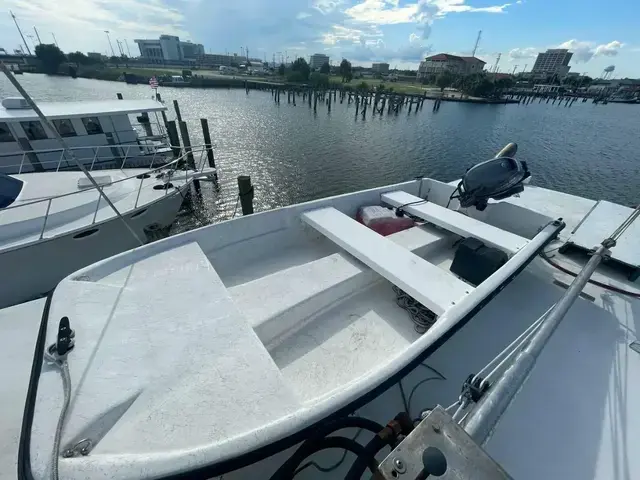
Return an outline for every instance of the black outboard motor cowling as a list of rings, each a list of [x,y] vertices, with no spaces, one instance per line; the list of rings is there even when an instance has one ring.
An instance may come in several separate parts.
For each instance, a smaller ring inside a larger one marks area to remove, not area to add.
[[[523,181],[530,176],[526,163],[510,157],[499,157],[478,164],[469,169],[463,177],[458,187],[459,191],[459,201],[462,208],[474,206],[479,210],[484,210],[490,198],[497,200],[507,198],[524,190]]]

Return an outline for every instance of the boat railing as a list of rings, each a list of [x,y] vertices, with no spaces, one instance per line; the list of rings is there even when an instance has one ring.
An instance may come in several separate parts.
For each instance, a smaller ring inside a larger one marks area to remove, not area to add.
[[[163,173],[164,189],[164,196],[175,193],[174,189],[169,188],[165,186],[173,180],[181,179],[183,170],[185,183],[188,183],[190,177],[204,172],[207,162],[207,153],[211,146],[207,145],[191,146],[191,151],[185,152],[170,162],[156,168],[142,169],[129,176],[105,183],[100,183],[100,187],[108,196],[109,192],[104,190],[111,186],[134,179],[140,180],[136,194],[134,209],[138,207],[141,192],[147,179],[154,183],[158,181],[157,175]],[[95,224],[100,206],[106,206],[106,202],[102,202],[103,198],[99,191],[92,185],[78,190],[54,196],[8,206],[0,210],[0,214],[26,207],[32,207],[37,204],[46,205],[43,221],[38,240],[42,240],[45,234],[53,202],[68,197],[94,191],[97,197],[96,205],[91,222],[87,226]]]
[[[171,153],[171,146],[167,143],[136,143],[90,146],[77,146],[65,148],[39,149],[35,150],[0,153],[0,171],[11,172],[16,170],[19,175],[31,164],[29,159],[31,155],[36,155],[39,164],[47,171],[57,171],[68,169],[76,169],[76,165],[66,153],[71,151],[85,166],[89,171],[102,168],[106,165],[116,168],[140,168],[139,161],[144,158],[152,158],[149,164],[150,168],[159,161],[163,160],[163,155]],[[6,163],[2,160],[9,158],[20,157],[20,163]],[[43,156],[50,156],[55,159],[48,160]]]

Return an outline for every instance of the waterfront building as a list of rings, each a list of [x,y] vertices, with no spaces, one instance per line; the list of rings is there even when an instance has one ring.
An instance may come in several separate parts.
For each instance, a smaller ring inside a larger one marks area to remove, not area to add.
[[[309,64],[310,64],[311,71],[312,70],[316,70],[321,68],[323,64],[328,63],[329,63],[330,59],[329,55],[315,53],[317,54],[315,54],[311,55]]]
[[[388,63],[373,63],[372,66],[371,70],[375,73],[384,74],[388,74],[389,72],[389,67],[390,67]]]
[[[157,39],[136,39],[133,41],[139,45],[141,59],[149,63],[193,63],[202,59],[204,55],[204,48],[202,44],[196,44],[189,41],[181,41],[178,36],[168,35],[162,35]]]
[[[570,67],[568,66],[573,54],[566,49],[549,49],[545,52],[539,53],[531,72],[535,78],[546,77],[550,75],[556,75],[560,78],[564,78],[569,72]]]
[[[441,53],[426,58],[420,64],[417,75],[418,79],[433,75],[438,75],[445,72],[462,75],[468,75],[482,71],[486,62],[475,57],[463,57],[445,53]]]

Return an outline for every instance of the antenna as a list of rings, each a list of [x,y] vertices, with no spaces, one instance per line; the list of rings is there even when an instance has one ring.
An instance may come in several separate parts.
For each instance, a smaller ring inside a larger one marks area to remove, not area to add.
[[[51,33],[54,40],[55,45],[59,47],[57,40],[54,33],[53,32]]]
[[[472,57],[475,57],[481,38],[482,30],[479,30],[477,38],[472,52]]]
[[[33,55],[32,54],[27,43],[21,30],[17,22],[17,20],[14,14],[10,11],[10,14],[13,19],[16,26],[22,39],[25,46],[29,55]]]

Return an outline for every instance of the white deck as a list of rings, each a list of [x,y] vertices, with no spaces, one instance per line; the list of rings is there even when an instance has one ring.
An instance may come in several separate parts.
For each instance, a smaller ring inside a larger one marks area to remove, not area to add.
[[[0,423],[0,480],[14,480],[17,476],[17,466],[18,444],[20,437],[25,401],[37,335],[41,320],[45,300],[42,299],[20,305],[0,310],[0,336],[3,340],[3,346],[0,358],[3,366],[0,370],[0,397],[2,401],[2,419]]]
[[[602,200],[598,202],[594,209],[592,210],[569,238],[569,242],[589,251],[601,243],[603,235],[607,236],[611,234],[633,213],[633,209]],[[640,221],[635,221],[620,237],[611,253],[611,258],[632,267],[640,267]]]
[[[14,176],[25,182],[19,197],[9,208],[0,210],[0,251],[40,240],[42,234],[42,239],[48,239],[116,218],[116,214],[95,189],[83,189],[78,187],[78,183],[86,179],[82,172],[42,172]],[[125,215],[171,195],[179,195],[176,189],[162,190],[154,190],[154,185],[163,185],[163,180],[155,179],[155,175],[145,179],[139,179],[135,176],[144,173],[149,169],[131,169],[126,171],[120,170],[105,170],[96,176],[108,176],[111,181],[124,180],[112,185],[103,186],[103,191],[114,204],[121,214]],[[189,181],[179,175],[170,181],[176,188],[184,188]],[[62,195],[72,192],[78,193],[53,199],[50,208],[47,200],[32,204],[36,200]],[[45,223],[48,208],[48,217]]]
[[[134,114],[144,112],[153,112],[166,111],[167,107],[163,104],[154,100],[149,99],[135,100],[115,100],[72,101],[68,102],[37,102],[38,106],[44,115],[49,119],[53,119],[94,116],[125,114]],[[33,120],[39,118],[33,110],[29,109],[7,109],[0,105],[0,121],[4,121],[9,122],[14,121]]]

